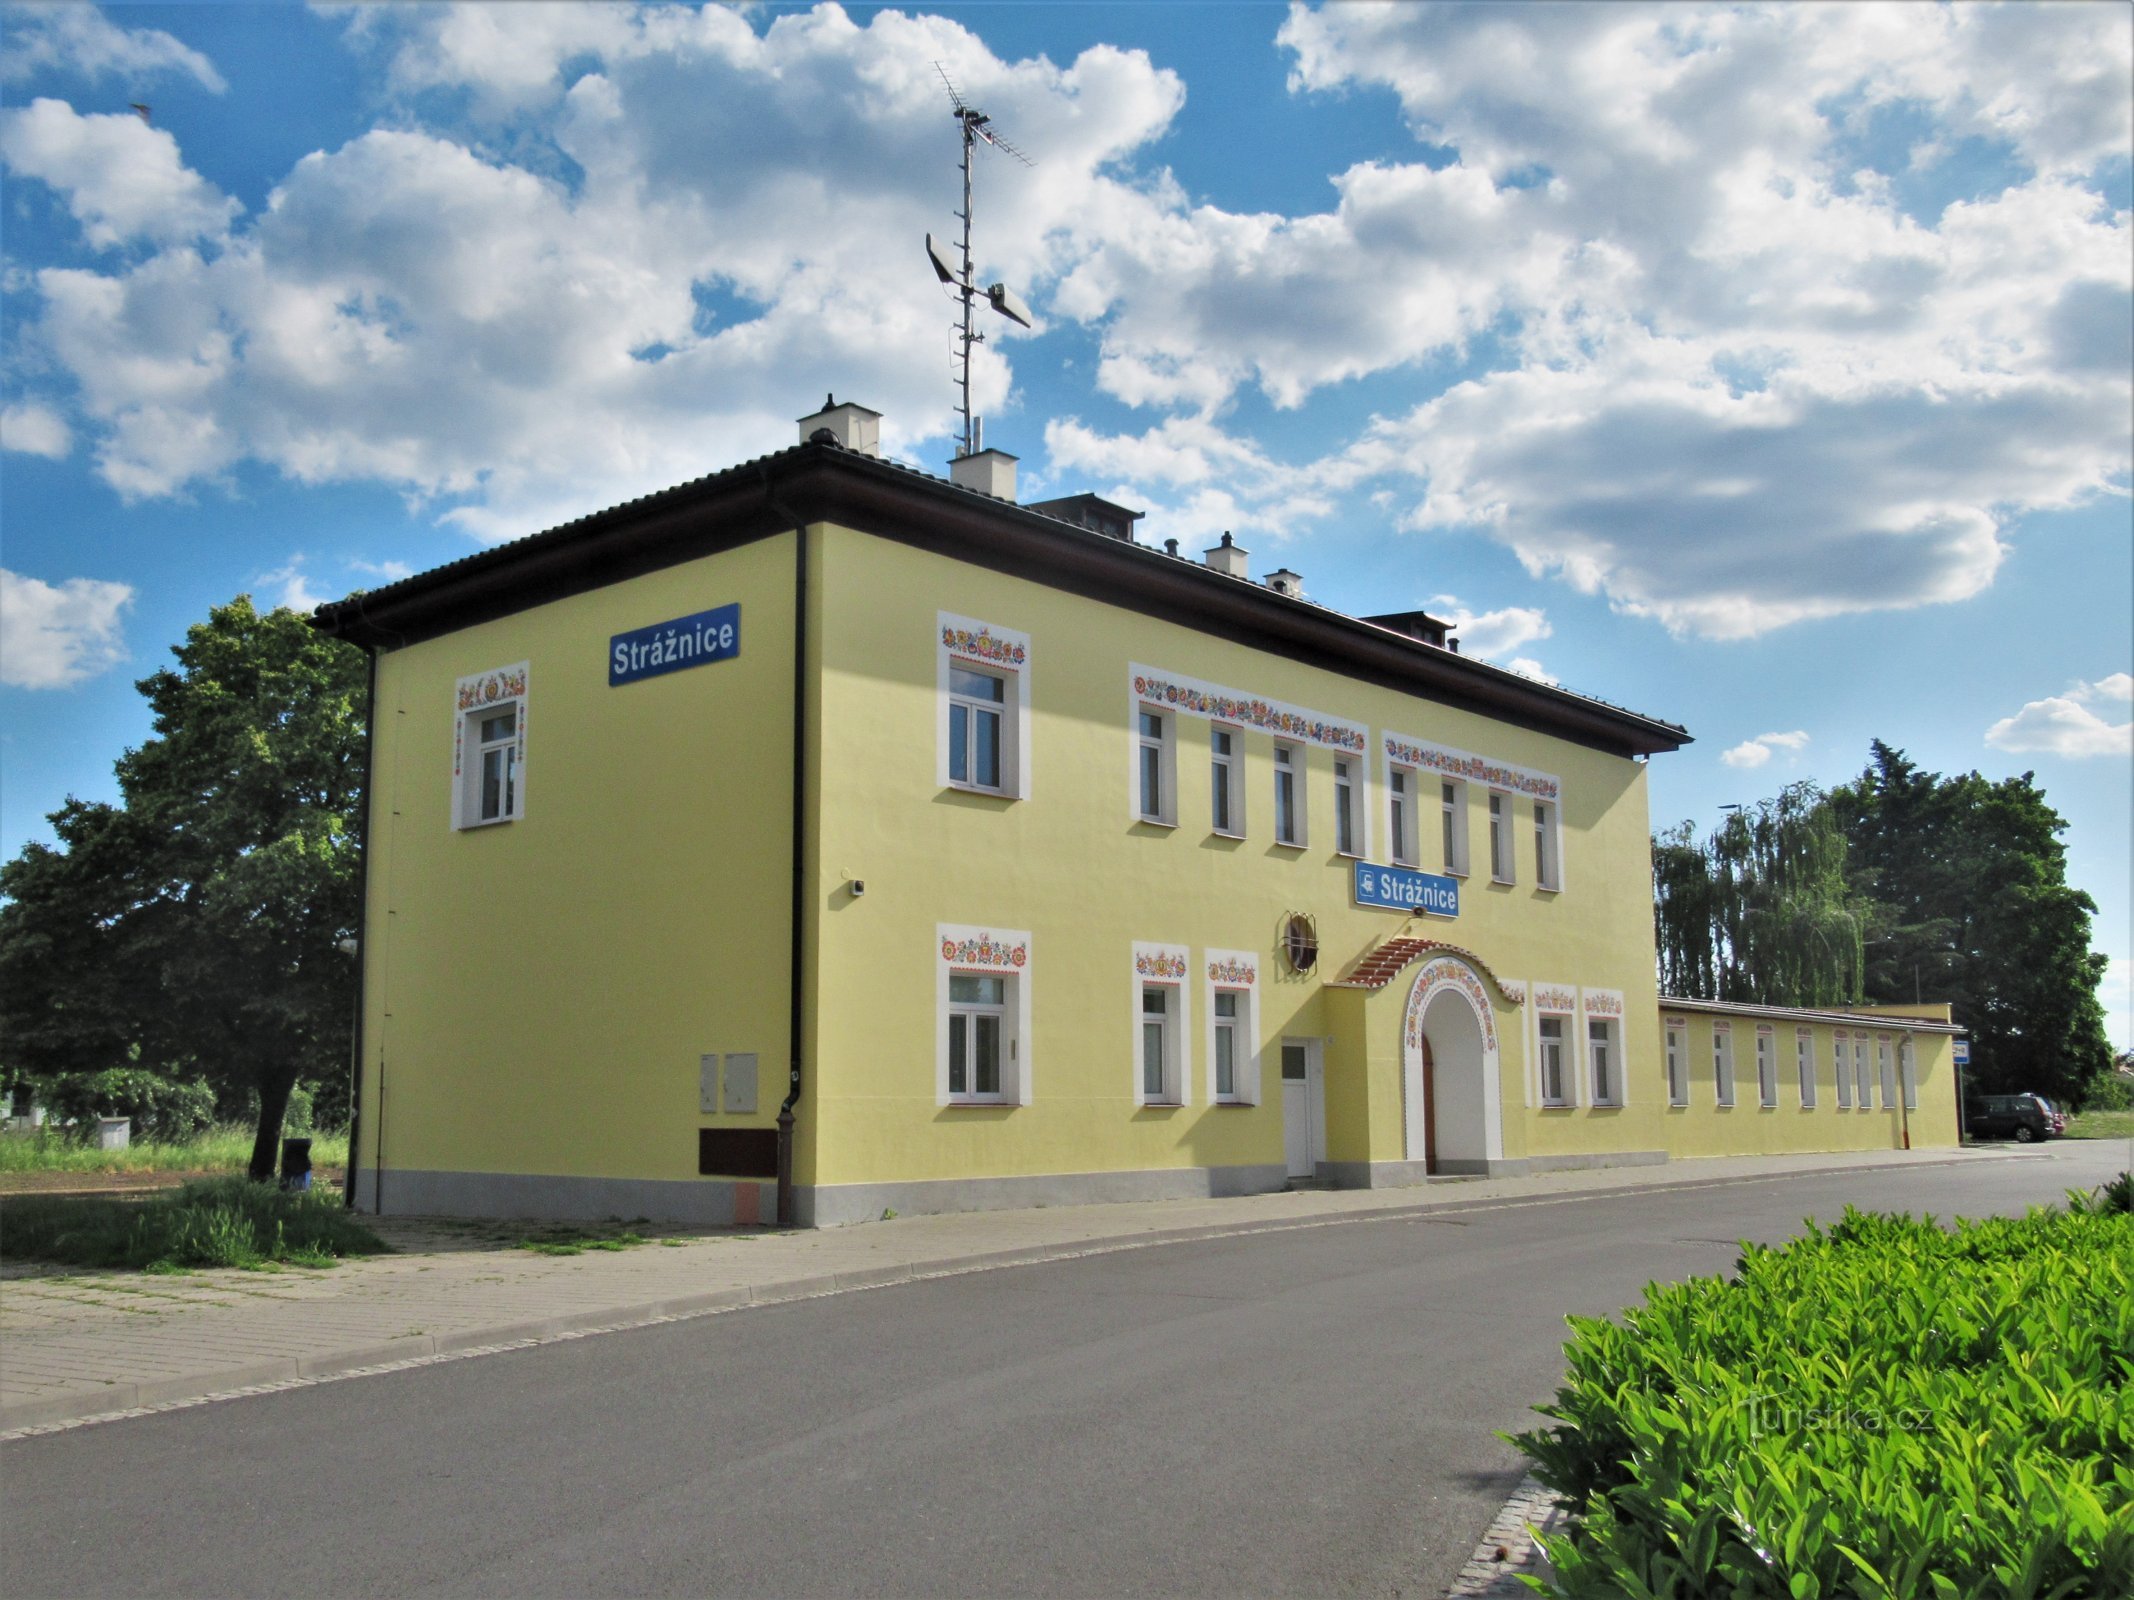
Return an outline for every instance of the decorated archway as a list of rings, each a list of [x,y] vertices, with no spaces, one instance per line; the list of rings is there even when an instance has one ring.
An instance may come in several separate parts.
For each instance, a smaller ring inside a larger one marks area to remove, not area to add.
[[[1406,1158],[1412,1162],[1430,1161],[1432,1171],[1480,1172],[1502,1157],[1499,1042],[1493,1008],[1481,977],[1467,963],[1447,955],[1428,960],[1418,971],[1404,1009],[1402,1082]]]

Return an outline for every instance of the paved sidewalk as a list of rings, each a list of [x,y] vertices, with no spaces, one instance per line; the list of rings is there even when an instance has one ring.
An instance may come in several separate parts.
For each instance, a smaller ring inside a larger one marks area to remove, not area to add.
[[[318,1271],[212,1271],[172,1276],[109,1273],[13,1274],[0,1287],[0,1438],[100,1417],[693,1316],[802,1297],[1187,1239],[1363,1221],[1451,1208],[1559,1202],[1579,1194],[1773,1179],[1802,1174],[2009,1159],[2003,1152],[1974,1149],[1715,1159],[1505,1179],[1442,1181],[1417,1189],[1300,1192],[1249,1197],[922,1216],[810,1233],[644,1229],[652,1244],[558,1258],[515,1247],[486,1225],[388,1220],[379,1228],[401,1252]]]

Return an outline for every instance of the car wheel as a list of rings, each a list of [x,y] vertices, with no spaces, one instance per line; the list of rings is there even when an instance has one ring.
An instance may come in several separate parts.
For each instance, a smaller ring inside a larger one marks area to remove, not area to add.
[[[2019,1125],[2016,1129],[2014,1135],[2017,1142],[2024,1143],[2035,1142],[2037,1135],[2028,1125]]]

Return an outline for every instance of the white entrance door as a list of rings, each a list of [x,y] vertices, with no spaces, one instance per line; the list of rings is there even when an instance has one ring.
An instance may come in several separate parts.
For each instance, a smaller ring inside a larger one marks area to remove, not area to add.
[[[1286,1040],[1281,1044],[1281,1063],[1287,1174],[1292,1177],[1313,1177],[1324,1152],[1323,1084],[1317,1042]]]

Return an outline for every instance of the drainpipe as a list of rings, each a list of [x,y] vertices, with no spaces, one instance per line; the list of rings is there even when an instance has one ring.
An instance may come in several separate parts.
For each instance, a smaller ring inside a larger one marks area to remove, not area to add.
[[[364,644],[367,664],[366,677],[364,767],[359,786],[357,813],[357,879],[359,895],[355,929],[356,982],[351,1037],[352,1069],[348,1159],[344,1179],[344,1207],[354,1210],[360,1149],[364,1054],[364,1021],[366,1012],[368,871],[369,861],[368,845],[375,736],[374,726],[378,661],[375,646]]]
[[[805,879],[805,801],[807,718],[808,572],[809,546],[807,526],[780,502],[772,486],[767,466],[759,466],[767,506],[792,526],[796,538],[793,709],[792,783],[789,1002],[789,1086],[777,1116],[777,1223],[782,1229],[796,1226],[793,1187],[793,1156],[794,1108],[802,1093],[802,1040],[807,890]]]

